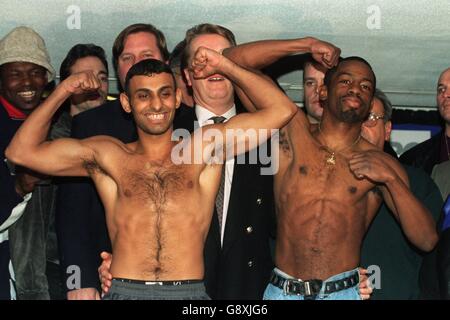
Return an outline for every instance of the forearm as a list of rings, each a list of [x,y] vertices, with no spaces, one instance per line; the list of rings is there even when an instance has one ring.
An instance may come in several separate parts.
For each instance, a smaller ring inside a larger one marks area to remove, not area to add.
[[[221,72],[243,91],[258,111],[266,113],[275,114],[275,116],[280,116],[279,113],[285,113],[287,118],[289,118],[294,114],[296,110],[295,106],[285,94],[275,86],[272,81],[263,76],[247,70],[228,60],[227,63],[224,63]]]
[[[424,251],[429,251],[433,249],[437,241],[438,237],[436,231],[436,226],[432,216],[428,210],[414,195],[406,184],[398,177],[386,183],[387,190],[391,196],[393,204],[395,208],[393,208],[401,226],[406,235],[411,242],[420,249]]]
[[[52,117],[56,111],[69,96],[67,92],[61,88],[57,87],[53,93],[35,110],[31,114],[27,119],[20,127],[11,141],[5,153],[7,158],[17,164],[22,164],[21,158],[32,156],[33,150],[46,140]]]
[[[295,39],[287,40],[266,40],[247,43],[225,49],[222,54],[234,62],[246,68],[261,69],[275,62],[281,58],[293,54],[310,52],[312,43],[316,39],[310,37]]]

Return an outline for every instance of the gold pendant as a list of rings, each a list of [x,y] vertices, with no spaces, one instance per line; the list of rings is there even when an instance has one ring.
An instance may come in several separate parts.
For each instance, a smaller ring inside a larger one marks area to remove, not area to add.
[[[329,165],[334,165],[336,164],[336,160],[334,152],[326,159],[326,163]]]

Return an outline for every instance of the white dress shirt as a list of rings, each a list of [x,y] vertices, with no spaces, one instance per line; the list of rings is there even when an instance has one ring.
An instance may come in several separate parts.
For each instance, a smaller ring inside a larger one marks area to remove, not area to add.
[[[227,212],[228,209],[234,169],[234,163],[235,159],[231,158],[226,161],[225,168],[224,194],[223,216],[222,220],[221,233],[221,243],[223,246],[223,240],[224,232],[226,224]],[[214,114],[209,110],[197,104],[195,107],[195,111],[200,128],[206,125],[215,123],[210,118],[212,117],[221,116],[226,118],[225,122],[229,120],[232,117],[236,115],[236,108],[234,104],[226,113],[222,114]]]

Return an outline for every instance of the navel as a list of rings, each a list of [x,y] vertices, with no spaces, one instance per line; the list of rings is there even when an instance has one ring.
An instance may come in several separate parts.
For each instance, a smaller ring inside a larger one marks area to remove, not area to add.
[[[307,175],[307,166],[301,165],[299,168],[299,170],[300,174],[305,175]]]
[[[348,190],[351,194],[355,194],[357,191],[357,187],[353,186],[350,186],[348,189]]]

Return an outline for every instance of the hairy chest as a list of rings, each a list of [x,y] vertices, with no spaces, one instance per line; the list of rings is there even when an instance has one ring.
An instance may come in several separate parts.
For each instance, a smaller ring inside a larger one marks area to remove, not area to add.
[[[124,168],[120,178],[120,194],[125,201],[137,202],[146,205],[151,205],[160,208],[181,199],[194,190],[194,179],[191,172],[186,166],[180,165],[161,165],[150,162],[144,162]]]

